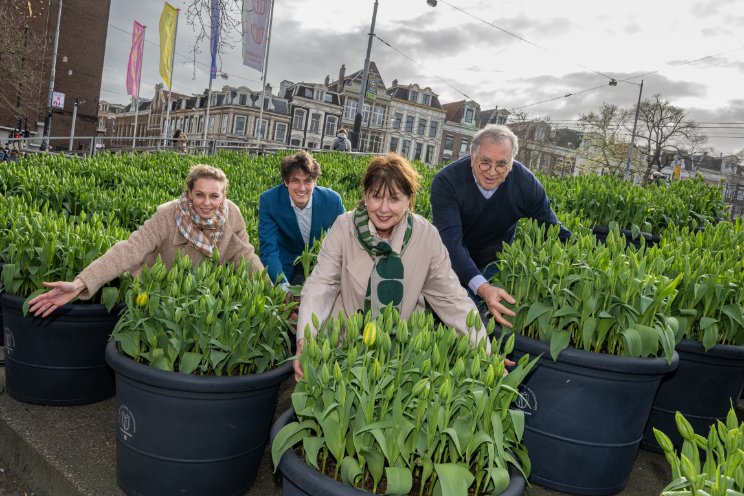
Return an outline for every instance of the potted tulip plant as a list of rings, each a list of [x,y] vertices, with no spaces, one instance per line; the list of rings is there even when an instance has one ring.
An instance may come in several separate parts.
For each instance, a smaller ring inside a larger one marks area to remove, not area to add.
[[[103,228],[100,216],[82,217],[85,222],[73,223],[49,211],[34,212],[19,208],[10,215],[0,235],[5,241],[2,253],[4,263],[1,276],[3,289],[2,302],[5,340],[6,388],[11,396],[21,401],[50,405],[78,405],[106,399],[115,393],[114,375],[104,360],[104,348],[118,317],[118,303],[126,285],[126,278],[121,279],[104,288],[89,302],[63,305],[46,318],[28,316],[25,301],[44,291],[42,281],[71,279],[96,257],[112,245],[120,234],[116,228]]]
[[[725,419],[731,402],[737,402],[744,386],[744,267],[741,263],[744,253],[744,223],[739,221],[735,223],[721,222],[701,232],[694,232],[688,228],[670,229],[657,247],[652,248],[647,256],[669,260],[665,271],[671,277],[682,276],[673,305],[673,313],[677,316],[676,349],[680,357],[679,368],[663,380],[657,393],[644,436],[643,447],[657,451],[661,450],[653,434],[653,427],[668,433],[673,444],[679,448],[683,438],[676,433],[674,416],[677,411],[688,417],[695,430],[702,431],[718,420]],[[680,258],[677,253],[686,253]]]
[[[519,403],[526,415],[525,445],[529,448],[532,461],[532,482],[565,492],[592,495],[612,494],[621,490],[627,482],[657,388],[662,377],[677,366],[678,357],[674,349],[674,321],[669,310],[679,280],[658,275],[649,270],[641,255],[615,230],[602,245],[590,234],[577,234],[564,244],[558,239],[556,225],[546,229],[533,221],[523,224],[515,242],[503,248],[495,284],[504,288],[518,301],[513,320],[516,358],[524,354],[541,355],[538,364],[523,385],[524,400]]]
[[[503,354],[487,354],[484,340],[475,349],[467,336],[458,336],[453,328],[435,327],[431,314],[416,313],[404,321],[390,306],[375,320],[359,314],[326,322],[316,337],[306,334],[306,346],[301,358],[304,375],[292,396],[293,409],[282,414],[272,429],[272,454],[274,465],[282,471],[284,494],[322,495],[362,494],[366,491],[382,494],[440,494],[447,496],[474,494],[522,494],[525,476],[529,473],[529,458],[521,443],[524,423],[523,412],[511,407],[517,396],[517,387],[535,362],[526,357],[506,376]],[[478,316],[471,315],[468,322],[471,328],[481,326]],[[511,337],[504,345],[507,352],[514,342]],[[493,342],[493,350],[499,349],[501,343]]]
[[[280,385],[290,375],[291,364],[285,361],[288,353],[288,318],[295,304],[286,304],[284,290],[268,281],[265,271],[251,273],[247,263],[219,265],[216,251],[213,257],[193,267],[188,257],[179,257],[169,269],[159,260],[134,279],[125,299],[126,306],[106,350],[106,359],[116,373],[117,459],[117,481],[127,494],[159,494],[227,495],[242,494],[253,484],[268,435]]]
[[[661,493],[665,496],[701,495],[718,496],[736,496],[744,493],[744,423],[739,424],[734,408],[730,407],[724,423],[720,420],[709,426],[707,438],[697,433],[690,422],[678,411],[675,415],[676,428],[683,440],[681,451],[676,450],[670,438],[660,430],[654,428],[654,433],[671,467],[673,480]]]

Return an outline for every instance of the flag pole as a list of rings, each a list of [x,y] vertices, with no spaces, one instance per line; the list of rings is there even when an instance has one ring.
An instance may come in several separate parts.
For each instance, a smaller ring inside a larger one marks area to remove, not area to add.
[[[169,117],[171,104],[172,82],[174,77],[175,69],[174,63],[175,57],[175,50],[177,35],[178,18],[180,14],[180,9],[176,9],[177,13],[174,31],[173,44],[173,48],[171,56],[171,72],[169,80],[168,94],[166,114],[166,119],[163,128],[164,138],[164,146],[168,146],[167,140],[170,135],[170,128]]]
[[[135,150],[136,146],[137,128],[138,121],[139,99],[141,79],[141,69],[138,74],[137,89],[137,94],[135,98],[135,111],[134,128],[132,146],[132,150]],[[147,26],[143,26],[143,31],[142,35],[144,40],[144,32]]]
[[[273,23],[273,11],[274,1],[272,0],[269,17],[269,28],[267,38],[267,45],[265,54],[261,82],[262,80],[262,86],[260,104],[259,121],[257,127],[257,145],[261,146],[261,124],[263,120],[264,102],[265,98],[266,78],[270,45],[272,25]],[[268,123],[266,129],[266,134],[268,134]]]
[[[210,36],[214,37],[210,40],[211,44],[210,48],[212,59],[210,66],[208,91],[204,125],[202,138],[203,140],[202,146],[206,148],[207,142],[209,119],[211,103],[212,87],[213,79],[216,78],[216,52],[218,47],[214,46],[219,44],[219,17],[215,20],[215,5],[218,10],[220,5],[213,0],[212,0],[211,17],[210,16],[212,32]],[[216,11],[218,16],[219,16],[219,10]]]

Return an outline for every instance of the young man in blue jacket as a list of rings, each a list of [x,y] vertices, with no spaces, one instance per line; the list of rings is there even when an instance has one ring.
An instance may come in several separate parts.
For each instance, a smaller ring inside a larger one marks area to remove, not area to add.
[[[281,163],[281,184],[261,194],[259,205],[259,223],[258,232],[260,257],[271,279],[275,280],[282,273],[282,283],[286,290],[289,283],[298,284],[304,281],[302,266],[294,267],[294,260],[301,254],[305,247],[320,237],[321,232],[329,229],[337,217],[345,211],[340,195],[331,189],[317,186],[317,179],[321,173],[320,164],[307,152],[301,151],[293,155],[285,157]]]
[[[452,266],[462,285],[470,290],[476,301],[480,299],[499,324],[508,328],[513,326],[505,317],[514,317],[514,312],[503,304],[502,300],[514,305],[515,299],[502,288],[491,285],[488,280],[496,273],[495,266],[486,267],[495,260],[504,243],[511,243],[515,237],[517,221],[522,218],[531,218],[546,224],[559,224],[542,185],[526,167],[513,159],[518,151],[518,138],[508,127],[500,125],[488,125],[474,135],[469,156],[464,157],[448,165],[435,176],[430,189],[433,223],[438,229],[452,261]],[[567,239],[572,233],[561,226],[560,239]]]

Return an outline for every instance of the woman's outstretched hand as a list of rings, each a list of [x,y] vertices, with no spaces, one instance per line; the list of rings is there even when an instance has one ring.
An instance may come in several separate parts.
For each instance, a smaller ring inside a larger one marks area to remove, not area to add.
[[[46,317],[59,307],[70,302],[85,289],[85,285],[79,278],[72,282],[43,282],[44,286],[51,290],[38,296],[29,301],[29,312],[36,316]]]

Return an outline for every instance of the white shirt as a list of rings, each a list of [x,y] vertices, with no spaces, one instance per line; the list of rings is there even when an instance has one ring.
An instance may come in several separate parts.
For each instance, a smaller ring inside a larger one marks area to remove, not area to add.
[[[300,231],[303,239],[306,245],[309,244],[312,219],[312,194],[307,204],[304,208],[296,206],[290,196],[290,203],[295,213]]]

